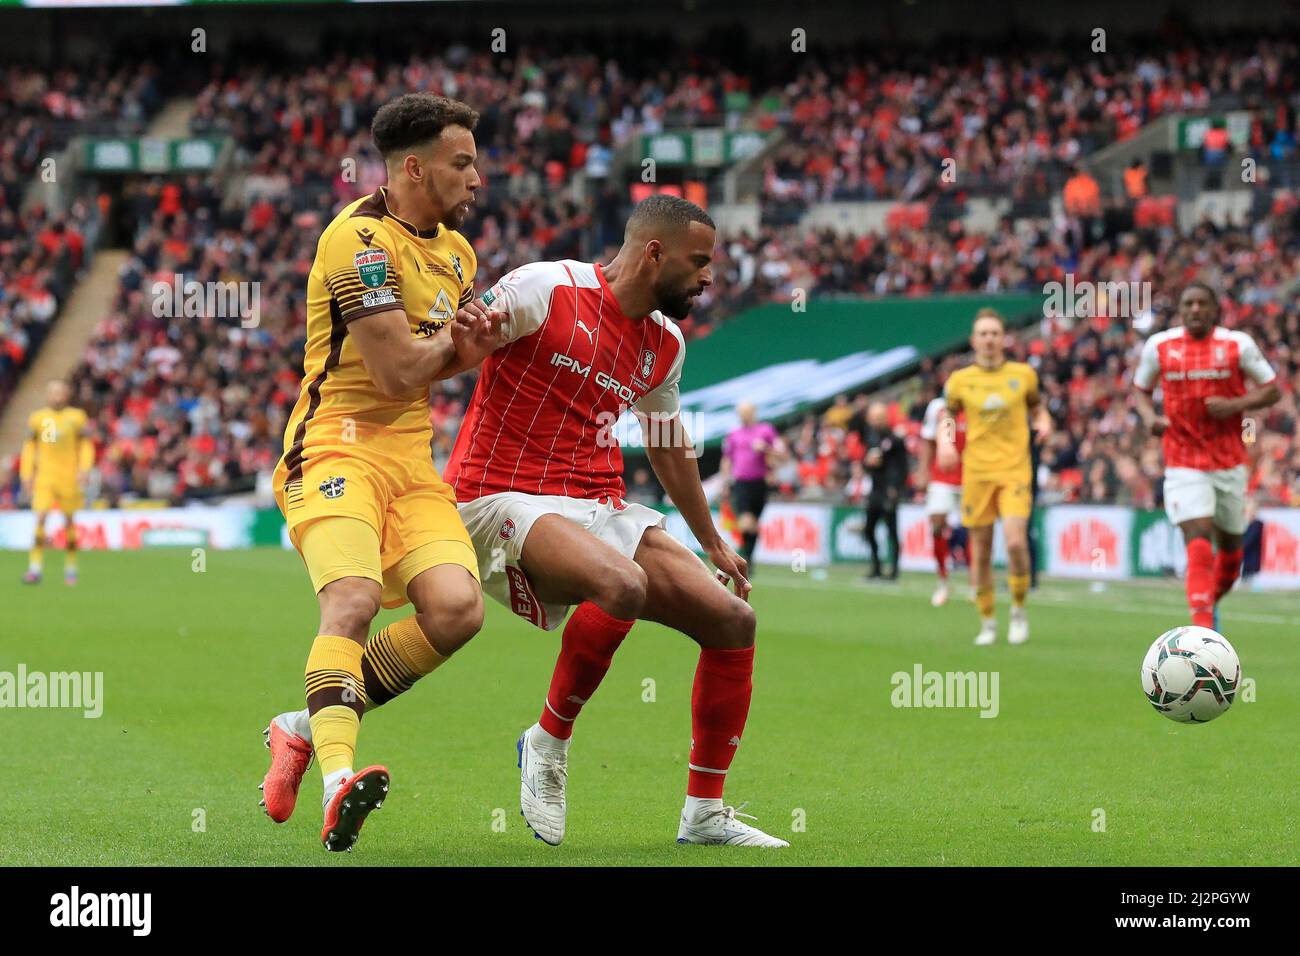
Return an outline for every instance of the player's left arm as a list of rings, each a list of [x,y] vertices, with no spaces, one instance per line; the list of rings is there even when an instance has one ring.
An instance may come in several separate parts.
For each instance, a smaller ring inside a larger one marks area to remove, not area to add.
[[[1206,412],[1214,419],[1223,419],[1249,411],[1270,406],[1280,400],[1281,394],[1274,371],[1268,364],[1254,340],[1247,338],[1242,344],[1239,361],[1244,375],[1256,383],[1256,387],[1237,397],[1211,396],[1205,399]]]
[[[21,450],[19,467],[20,483],[24,495],[30,494],[35,475],[36,447],[36,438],[29,437],[24,443]]]
[[[645,433],[648,419],[652,417],[671,426],[654,428],[653,434],[673,436],[669,442],[646,442],[649,464],[669,498],[678,509],[711,562],[732,584],[737,595],[747,600],[751,586],[747,579],[747,563],[724,540],[715,527],[700,477],[695,448],[680,419],[680,381],[686,348],[679,332],[670,323],[669,327],[678,341],[678,352],[664,380],[635,403],[634,409]]]
[[[715,527],[700,477],[696,453],[690,437],[676,418],[671,429],[659,429],[673,435],[673,441],[647,443],[647,453],[651,467],[672,502],[677,508],[713,565],[730,579],[738,596],[746,599],[751,588],[747,579],[748,565],[725,541]]]
[[[1027,388],[1026,395],[1026,406],[1032,415],[1032,425],[1035,435],[1040,442],[1044,442],[1052,435],[1054,424],[1046,404],[1042,399],[1039,389],[1037,373],[1030,368],[1030,384]]]

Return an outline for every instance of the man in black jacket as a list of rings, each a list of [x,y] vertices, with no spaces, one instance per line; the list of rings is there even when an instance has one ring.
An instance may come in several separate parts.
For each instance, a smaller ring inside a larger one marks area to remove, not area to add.
[[[866,449],[864,465],[871,480],[871,489],[867,497],[865,534],[871,554],[872,567],[867,579],[880,579],[884,577],[876,537],[876,528],[882,518],[885,522],[892,554],[888,579],[894,581],[898,578],[899,543],[897,510],[907,481],[909,464],[904,439],[893,432],[888,423],[888,411],[885,404],[877,402],[869,406],[864,420],[860,415],[849,426],[858,432]]]

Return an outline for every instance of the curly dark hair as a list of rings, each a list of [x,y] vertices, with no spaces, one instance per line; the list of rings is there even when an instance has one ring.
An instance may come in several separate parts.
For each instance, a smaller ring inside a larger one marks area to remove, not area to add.
[[[379,109],[374,117],[371,128],[374,145],[385,159],[395,152],[409,149],[436,139],[447,126],[456,125],[474,131],[480,115],[465,103],[428,93],[409,93],[396,98]]]

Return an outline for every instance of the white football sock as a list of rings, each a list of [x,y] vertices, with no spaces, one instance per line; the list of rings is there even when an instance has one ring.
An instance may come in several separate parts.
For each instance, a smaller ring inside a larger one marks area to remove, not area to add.
[[[706,812],[720,810],[723,806],[722,798],[703,798],[687,795],[685,804],[684,813],[688,820],[699,820]]]
[[[567,752],[571,739],[564,739],[556,737],[544,729],[539,722],[530,731],[530,740],[534,746],[547,749],[559,749]]]
[[[300,711],[284,714],[283,728],[300,736],[310,743],[312,742],[312,733],[310,723],[310,715],[308,709],[304,708]]]
[[[344,780],[352,776],[352,768],[345,768],[330,774],[324,775],[324,790],[323,807],[327,807],[330,801],[338,790]]]

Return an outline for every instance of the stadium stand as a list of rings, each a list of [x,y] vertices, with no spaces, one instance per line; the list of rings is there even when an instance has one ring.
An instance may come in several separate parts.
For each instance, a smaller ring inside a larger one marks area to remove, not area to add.
[[[608,175],[615,152],[633,136],[670,127],[746,122],[782,133],[784,141],[763,163],[760,227],[728,230],[719,241],[714,284],[682,327],[695,338],[753,304],[788,300],[796,288],[815,296],[1035,291],[1071,272],[1098,281],[1149,282],[1157,294],[1149,316],[1081,323],[1055,317],[1017,334],[1016,351],[1039,368],[1060,432],[1044,454],[1041,488],[1047,500],[1154,502],[1160,465],[1154,444],[1135,428],[1125,378],[1142,338],[1169,322],[1171,292],[1195,275],[1222,287],[1225,324],[1252,332],[1287,383],[1285,399],[1262,424],[1252,487],[1267,501],[1300,501],[1300,449],[1295,432],[1300,303],[1290,284],[1297,271],[1297,198],[1282,182],[1259,191],[1241,225],[1179,227],[1171,196],[1150,196],[1144,176],[1097,184],[1102,210],[1063,201],[1075,164],[1168,113],[1236,103],[1254,111],[1248,150],[1284,165],[1294,154],[1294,115],[1282,107],[1298,49],[1292,41],[1245,36],[1148,52],[1138,47],[1105,74],[1061,53],[981,52],[960,57],[875,56],[869,69],[848,49],[789,76],[769,76],[754,67],[680,50],[666,63],[639,50],[612,61],[529,48],[510,58],[476,55],[459,46],[377,67],[370,58],[341,56],[307,65],[286,59],[215,74],[196,94],[191,131],[229,133],[237,144],[235,172],[222,187],[200,178],[134,181],[121,199],[135,227],[119,289],[75,376],[75,400],[95,412],[99,491],[109,503],[143,498],[175,501],[249,491],[274,463],[301,366],[304,279],[319,229],[339,204],[375,187],[382,169],[368,142],[368,122],[377,106],[400,90],[427,89],[465,98],[482,111],[479,139],[486,188],[466,230],[479,253],[481,288],[518,263],[535,259],[608,254],[628,199]],[[39,118],[100,112],[145,117],[160,106],[153,78],[124,72],[98,84],[106,103],[78,100],[76,87],[12,96],[2,104],[22,132],[0,155],[8,184],[0,214],[0,256],[27,288],[0,293],[0,389],[33,345],[76,268],[79,217],[19,219],[12,193],[55,132]],[[850,501],[863,493],[859,453],[834,414],[829,421],[809,414],[787,433],[796,459],[781,472],[783,493]],[[178,272],[195,279],[260,280],[263,324],[248,330],[231,321],[156,319],[148,306],[148,289]],[[884,228],[856,233],[801,227],[801,216],[816,201],[900,200]],[[913,434],[923,401],[959,359],[950,355],[891,392],[898,426]],[[436,459],[445,460],[472,382],[459,378],[435,395]],[[1017,201],[990,233],[967,228],[958,217],[970,197],[997,192]],[[957,190],[936,174],[949,156],[964,170]],[[741,75],[763,79],[749,90]]]

